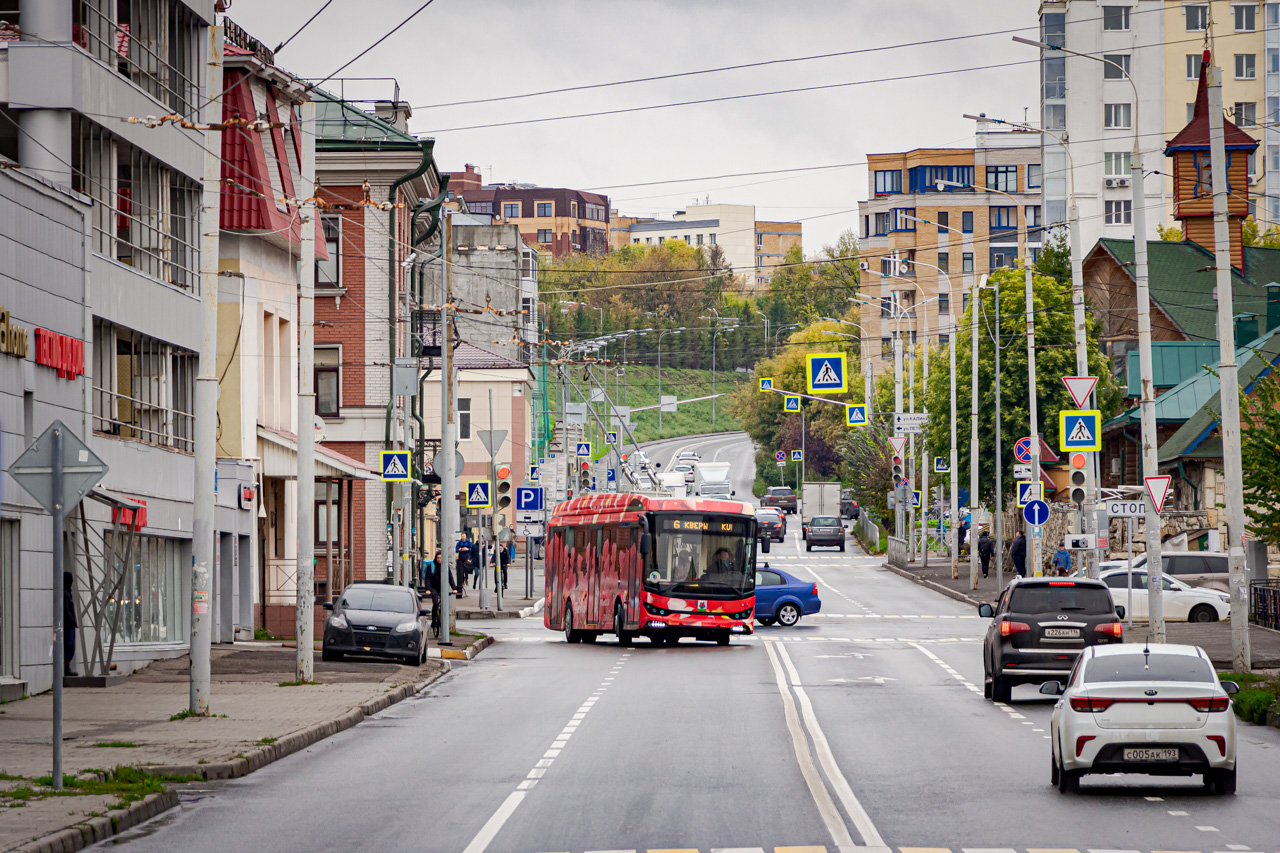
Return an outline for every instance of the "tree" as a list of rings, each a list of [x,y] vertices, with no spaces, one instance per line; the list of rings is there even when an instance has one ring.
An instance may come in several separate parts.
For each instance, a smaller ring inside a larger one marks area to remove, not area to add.
[[[1241,396],[1243,484],[1246,501],[1245,511],[1250,520],[1249,531],[1273,548],[1280,547],[1280,380],[1273,371],[1255,383],[1253,393]]]
[[[1060,228],[1053,229],[1047,238],[1036,262],[1035,270],[1040,274],[1050,276],[1061,283],[1069,283],[1071,279],[1070,253],[1067,228]]]
[[[1037,396],[1039,431],[1051,448],[1058,446],[1058,410],[1076,408],[1060,377],[1076,375],[1071,285],[1044,274],[1033,278],[1033,301],[1036,317]],[[979,309],[979,441],[980,445],[979,476],[981,499],[994,498],[995,469],[994,396],[994,290],[984,290],[961,320],[961,331],[957,338],[957,390],[958,442],[960,472],[969,471],[971,345],[974,308]],[[1001,419],[1003,450],[1003,483],[1007,491],[1012,489],[1013,444],[1029,432],[1027,359],[1025,341],[1025,299],[1023,270],[1005,268],[990,275],[989,284],[999,284],[1001,313]],[[949,354],[941,350],[932,353],[931,374],[925,396],[931,416],[926,429],[924,459],[950,451]],[[1087,321],[1090,374],[1100,377],[1096,392],[1104,419],[1120,411],[1122,393],[1098,344],[1097,327],[1090,314]],[[967,489],[968,477],[960,474],[962,488]]]
[[[1157,231],[1160,240],[1165,241],[1178,242],[1182,240],[1182,229],[1178,226],[1167,226],[1157,223]]]
[[[892,489],[892,462],[889,450],[889,439],[892,434],[892,423],[887,417],[875,420],[865,427],[849,430],[840,442],[838,450],[843,459],[846,470],[854,473],[848,481],[859,506],[874,519],[888,518],[890,514],[887,505],[887,495]]]
[[[1280,227],[1274,224],[1268,224],[1264,230],[1253,216],[1248,216],[1243,224],[1243,245],[1267,248],[1280,248]]]

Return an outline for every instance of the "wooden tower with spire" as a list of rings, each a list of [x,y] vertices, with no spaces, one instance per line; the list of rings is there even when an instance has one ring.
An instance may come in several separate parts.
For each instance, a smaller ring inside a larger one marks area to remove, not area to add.
[[[1183,238],[1212,252],[1214,248],[1213,202],[1211,182],[1210,133],[1207,78],[1212,54],[1205,49],[1201,63],[1198,86],[1192,119],[1166,146],[1165,155],[1174,159],[1174,217],[1181,222]],[[1259,143],[1224,116],[1225,144],[1227,161],[1228,207],[1231,265],[1243,272],[1243,221],[1249,214],[1249,185],[1248,162]]]

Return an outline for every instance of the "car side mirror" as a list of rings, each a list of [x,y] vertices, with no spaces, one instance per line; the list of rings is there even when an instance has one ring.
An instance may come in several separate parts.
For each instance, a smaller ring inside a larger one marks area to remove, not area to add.
[[[1062,684],[1057,681],[1049,681],[1044,683],[1040,686],[1039,691],[1042,694],[1055,696],[1062,694]]]
[[[1219,683],[1227,694],[1233,696],[1239,692],[1240,686],[1237,682],[1228,680],[1223,680]]]
[[[418,610],[419,616],[425,617],[430,616],[431,612],[430,609],[422,608]]]
[[[1126,614],[1126,609],[1124,605],[1116,605],[1115,610],[1117,615],[1119,619],[1124,619]]]
[[[766,554],[770,553],[771,545],[771,541],[769,537],[765,537],[765,538],[761,540],[761,551]]]
[[[641,536],[639,546],[640,554],[646,556],[652,551],[652,534],[648,532],[644,532]]]
[[[323,602],[322,605],[323,609],[330,611],[334,610],[334,604],[331,602]]]
[[[736,496],[736,490],[731,490],[731,497]]]
[[[994,615],[994,610],[991,604],[987,603],[983,603],[979,605],[978,610],[979,616],[983,618],[992,618]]]

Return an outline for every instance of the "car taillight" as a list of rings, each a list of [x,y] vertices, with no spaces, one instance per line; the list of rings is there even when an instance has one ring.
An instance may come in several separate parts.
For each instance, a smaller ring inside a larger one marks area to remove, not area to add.
[[[1082,753],[1084,746],[1090,741],[1094,740],[1097,736],[1079,736],[1076,741],[1076,756],[1079,757]]]
[[[1072,710],[1085,713],[1099,713],[1107,710],[1115,700],[1110,698],[1086,697],[1073,697],[1070,701]]]
[[[814,597],[818,595],[818,588],[816,582],[813,586],[811,593]]]
[[[1222,712],[1227,710],[1229,706],[1229,699],[1224,696],[1219,697],[1212,697],[1189,699],[1188,702],[1194,709],[1200,712]]]
[[[1118,638],[1122,638],[1123,634],[1123,627],[1122,623],[1116,622],[1108,623],[1096,625],[1094,629],[1096,633],[1101,633]]]
[[[1030,624],[1019,622],[1004,621],[1000,623],[1000,633],[1002,637],[1006,637],[1016,633],[1030,631]]]
[[[1207,736],[1208,739],[1217,745],[1221,756],[1225,756],[1225,736]]]

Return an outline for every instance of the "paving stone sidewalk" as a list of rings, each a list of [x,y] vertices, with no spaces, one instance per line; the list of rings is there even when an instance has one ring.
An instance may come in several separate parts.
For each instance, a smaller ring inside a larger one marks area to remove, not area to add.
[[[433,659],[420,667],[366,659],[324,663],[316,653],[315,685],[279,686],[295,679],[295,650],[266,643],[215,647],[212,655],[211,718],[170,719],[188,707],[188,657],[157,661],[119,685],[107,688],[69,688],[64,691],[64,774],[78,774],[90,768],[109,770],[119,765],[167,767],[167,772],[223,778],[247,772],[350,726],[397,700],[406,698],[447,671],[451,663]],[[31,779],[50,774],[52,696],[44,694],[0,706],[0,774]],[[49,797],[13,807],[13,800],[0,795],[0,851],[6,851],[99,814],[114,815],[111,797]],[[11,790],[30,782],[0,779],[0,791]],[[457,638],[460,648],[474,638]]]

